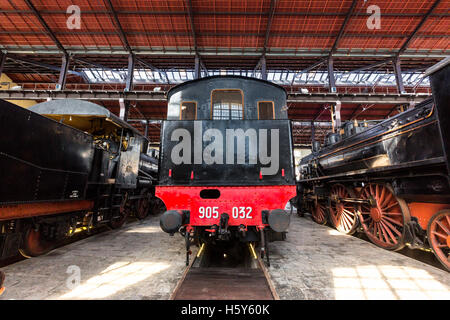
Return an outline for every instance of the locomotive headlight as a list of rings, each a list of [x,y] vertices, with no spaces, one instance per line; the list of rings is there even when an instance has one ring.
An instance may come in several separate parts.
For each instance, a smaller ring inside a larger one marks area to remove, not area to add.
[[[285,232],[287,231],[290,224],[290,215],[287,211],[280,209],[276,209],[269,211],[267,218],[268,223],[271,228],[276,232]]]

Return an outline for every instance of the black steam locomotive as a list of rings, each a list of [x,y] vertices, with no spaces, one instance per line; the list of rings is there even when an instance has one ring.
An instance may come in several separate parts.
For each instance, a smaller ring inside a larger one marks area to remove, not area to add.
[[[26,256],[36,256],[48,252],[62,239],[82,230],[90,230],[100,224],[107,223],[113,228],[118,228],[124,223],[128,215],[132,212],[139,218],[145,218],[154,197],[154,185],[157,178],[157,159],[149,148],[149,141],[134,128],[105,109],[95,104],[78,100],[56,100],[37,104],[27,110],[5,101],[0,101],[0,125],[2,132],[0,143],[0,165],[1,171],[0,182],[0,260],[15,255],[19,251]]]
[[[374,244],[389,250],[398,250],[407,245],[413,248],[431,248],[445,268],[450,269],[450,179],[449,175],[450,129],[450,67],[448,58],[429,70],[433,94],[433,98],[429,99],[402,113],[371,126],[361,126],[356,122],[345,122],[342,131],[329,134],[324,147],[314,140],[312,153],[300,161],[301,179],[299,183],[299,206],[301,210],[311,212],[313,220],[320,224],[325,224],[328,219],[337,230],[350,235],[358,230],[363,231]]]
[[[286,203],[296,195],[291,126],[287,116],[286,93],[283,88],[266,81],[237,76],[213,76],[184,83],[173,88],[168,93],[168,116],[162,125],[160,159],[159,183],[155,194],[165,203],[167,210],[161,218],[161,228],[170,235],[179,232],[186,238],[188,264],[191,239],[199,245],[207,243],[221,244],[239,241],[249,243],[252,251],[254,243],[261,242],[261,253],[267,257],[267,240],[283,238],[289,224],[290,214],[284,210]]]

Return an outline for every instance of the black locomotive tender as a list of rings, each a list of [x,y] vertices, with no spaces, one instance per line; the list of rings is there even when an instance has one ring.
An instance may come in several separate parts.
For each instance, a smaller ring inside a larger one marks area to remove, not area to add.
[[[413,248],[431,248],[445,268],[450,269],[449,253],[450,239],[450,190],[449,175],[450,135],[450,67],[448,58],[429,70],[433,97],[395,116],[368,127],[352,121],[345,123],[340,131],[329,134],[323,147],[316,141],[312,141],[312,153],[300,161],[301,178],[298,185],[300,211],[309,211],[316,222],[322,224],[326,223],[328,219],[337,230],[350,235],[358,230],[363,231],[372,242],[386,249],[399,250],[406,244]]]
[[[102,107],[92,103],[79,100],[53,100],[25,109],[5,101],[0,101],[0,126],[3,132],[0,143],[0,166],[1,170],[0,197],[0,259],[15,255],[19,251],[26,256],[36,256],[51,250],[58,241],[81,230],[89,230],[104,222],[115,228],[120,227],[132,211],[139,218],[144,218],[147,214],[154,198],[154,185],[157,178],[157,154],[149,146],[149,141],[134,128]]]
[[[167,210],[161,217],[161,228],[170,235],[179,231],[186,239],[187,262],[189,257],[191,240],[201,247],[207,243],[227,247],[239,242],[248,244],[252,249],[255,244],[261,243],[261,254],[267,256],[267,241],[274,239],[283,239],[289,225],[290,214],[284,210],[287,202],[296,195],[291,125],[287,115],[286,100],[286,91],[278,85],[258,79],[238,76],[212,76],[183,83],[168,91],[168,109],[167,120],[162,122],[159,180],[155,195],[165,203]]]

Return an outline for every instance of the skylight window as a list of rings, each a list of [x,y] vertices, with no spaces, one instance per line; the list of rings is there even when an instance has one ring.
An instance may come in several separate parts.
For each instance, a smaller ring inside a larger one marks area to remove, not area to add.
[[[365,71],[355,72],[342,72],[335,72],[336,85],[349,86],[396,86],[396,80],[394,73]],[[328,73],[325,71],[319,71],[303,72],[288,70],[269,70],[267,73],[267,80],[282,85],[313,85],[328,86]],[[175,69],[163,70],[135,69],[134,73],[134,82],[144,84],[159,84],[164,83],[177,84],[194,79],[194,69]],[[127,74],[127,70],[123,69],[111,70],[105,70],[98,68],[87,68],[82,71],[90,83],[119,83],[125,81]],[[262,75],[260,70],[218,69],[213,70],[208,70],[208,75],[239,75],[261,79]],[[428,78],[423,79],[423,72],[404,72],[402,73],[404,84],[410,86],[430,86]],[[203,77],[207,75],[205,70],[201,71]]]

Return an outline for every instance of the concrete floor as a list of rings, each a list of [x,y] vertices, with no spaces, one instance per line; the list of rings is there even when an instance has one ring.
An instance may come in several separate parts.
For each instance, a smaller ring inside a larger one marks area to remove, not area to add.
[[[144,221],[131,223],[118,230],[102,233],[55,250],[44,256],[18,262],[1,269],[6,273],[6,290],[1,299],[168,299],[184,269],[184,239],[178,235],[171,237],[161,231],[159,225],[159,217],[150,217]],[[386,251],[358,238],[343,235],[327,227],[317,225],[308,218],[300,218],[294,215],[287,241],[271,243],[272,266],[269,270],[281,299],[450,299],[450,273],[396,253]],[[80,282],[78,286],[76,281],[78,270]]]
[[[104,232],[57,249],[44,256],[25,260],[2,268],[6,275],[5,292],[0,299],[149,299],[168,299],[185,268],[185,259],[184,240],[180,235],[171,237],[160,230],[158,217],[150,217],[146,220],[127,224],[120,229]],[[78,271],[80,276],[79,285],[73,289]]]
[[[331,300],[350,299],[386,299],[390,300],[405,299],[450,299],[450,273],[400,254],[382,249],[366,241],[350,236],[346,236],[331,228],[314,223],[309,217],[300,218],[294,215],[291,221],[290,231],[285,242],[275,242],[271,244],[271,265],[270,272],[278,293],[281,299],[311,299],[318,300],[327,299]]]

